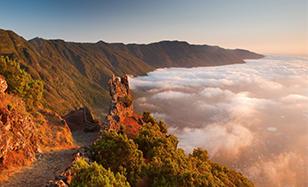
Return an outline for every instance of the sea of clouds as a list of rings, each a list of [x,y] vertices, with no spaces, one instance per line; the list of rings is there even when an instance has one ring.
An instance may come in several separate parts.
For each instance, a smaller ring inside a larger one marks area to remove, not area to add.
[[[171,68],[159,69],[149,73],[145,76],[130,78],[130,84],[135,94],[135,107],[140,111],[150,111],[158,118],[166,121],[169,125],[169,132],[174,133],[178,136],[180,141],[179,146],[189,153],[195,147],[201,147],[208,150],[211,159],[223,163],[239,170],[255,182],[257,186],[308,186],[308,71],[308,58],[300,57],[284,57],[270,56],[259,60],[245,60],[248,63],[213,67],[181,68]]]

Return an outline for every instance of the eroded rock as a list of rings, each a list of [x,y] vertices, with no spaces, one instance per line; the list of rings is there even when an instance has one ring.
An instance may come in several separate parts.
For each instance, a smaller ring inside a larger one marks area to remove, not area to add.
[[[110,91],[110,95],[112,99],[111,107],[109,113],[106,118],[107,120],[107,125],[109,130],[121,131],[121,130],[125,131],[127,135],[133,135],[137,133],[139,129],[143,122],[140,122],[141,116],[134,112],[133,105],[133,97],[129,87],[128,78],[126,74],[122,77],[116,77],[114,74],[108,83]]]
[[[11,166],[17,166],[24,165],[30,162],[35,159],[35,154],[38,149],[38,140],[34,132],[36,132],[36,126],[30,115],[26,111],[23,101],[21,99],[12,97],[8,95],[2,95],[0,98],[1,107],[0,105],[0,167],[0,171]],[[9,104],[13,106],[8,109],[7,105]]]

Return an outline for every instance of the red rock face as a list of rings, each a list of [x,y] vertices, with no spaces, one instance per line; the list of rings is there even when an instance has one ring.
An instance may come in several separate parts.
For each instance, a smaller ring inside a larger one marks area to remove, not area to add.
[[[37,130],[37,126],[34,121],[32,117],[26,110],[24,103],[20,98],[4,93],[8,86],[4,78],[0,74],[0,174],[5,169],[16,167],[29,164],[35,159],[35,155],[39,147],[38,138],[36,135]]]
[[[1,105],[0,110],[0,171],[5,168],[24,165],[30,162],[35,159],[35,154],[38,149],[38,140],[34,133],[36,130],[36,126],[30,115],[26,111],[24,107],[24,103],[20,99],[12,98],[8,96],[2,95],[0,98]],[[8,100],[11,107],[7,107]]]
[[[113,75],[109,82],[110,91],[110,95],[112,98],[111,108],[108,116],[107,117],[107,121],[109,130],[121,131],[121,130],[126,132],[126,134],[131,135],[135,135],[142,124],[140,115],[136,114],[133,109],[133,97],[130,90],[129,89],[128,79],[126,75],[122,77],[117,77]]]
[[[4,93],[7,88],[7,84],[4,78],[0,76],[0,150],[0,180],[3,170],[30,164],[35,158],[36,153],[40,150],[45,150],[47,151],[57,149],[61,149],[64,147],[71,147],[73,143],[71,132],[65,121],[57,114],[51,111],[44,110],[40,110],[39,113],[34,116],[28,112],[22,99],[12,95]]]

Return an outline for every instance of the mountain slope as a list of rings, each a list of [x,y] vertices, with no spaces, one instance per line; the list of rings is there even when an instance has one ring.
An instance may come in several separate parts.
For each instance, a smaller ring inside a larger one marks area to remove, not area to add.
[[[186,42],[172,41],[165,41],[149,44],[136,44],[106,43],[101,41],[96,43],[84,43],[66,42],[62,40],[48,40],[37,38],[28,41],[19,36],[15,32],[0,29],[0,55],[9,56],[17,59],[34,78],[39,78],[45,80],[45,102],[48,107],[63,114],[75,108],[86,106],[95,111],[95,114],[104,115],[109,106],[108,89],[107,81],[113,73],[120,75],[126,74],[137,75],[144,74],[157,68],[168,67],[184,67],[209,66],[239,63],[244,63],[243,59],[254,58],[260,58],[264,56],[244,50],[231,50],[213,46],[201,45],[191,45]]]
[[[224,49],[216,46],[200,45],[193,45],[186,42],[178,41],[160,41],[162,42],[153,43],[146,45],[130,44],[126,45],[122,44],[110,44],[113,48],[127,51],[133,54],[144,61],[146,63],[156,68],[169,67],[185,67],[208,66],[213,66],[230,64],[239,63],[244,63],[243,59],[258,58],[263,57],[259,55],[246,50],[236,49],[237,50]]]

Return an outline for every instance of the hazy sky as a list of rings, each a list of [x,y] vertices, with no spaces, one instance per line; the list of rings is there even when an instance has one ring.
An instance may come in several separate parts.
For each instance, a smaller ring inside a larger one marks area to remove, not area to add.
[[[210,1],[206,0],[135,0],[89,0],[42,0],[38,1],[30,0],[7,0],[1,1],[0,22],[0,27],[4,29],[11,29],[28,39],[36,37],[49,38],[58,38],[70,41],[83,41],[95,42],[99,40],[110,42],[139,43],[147,43],[162,40],[184,40],[191,43],[217,45],[229,48],[244,48],[263,53],[308,54],[308,0],[215,0]]]

